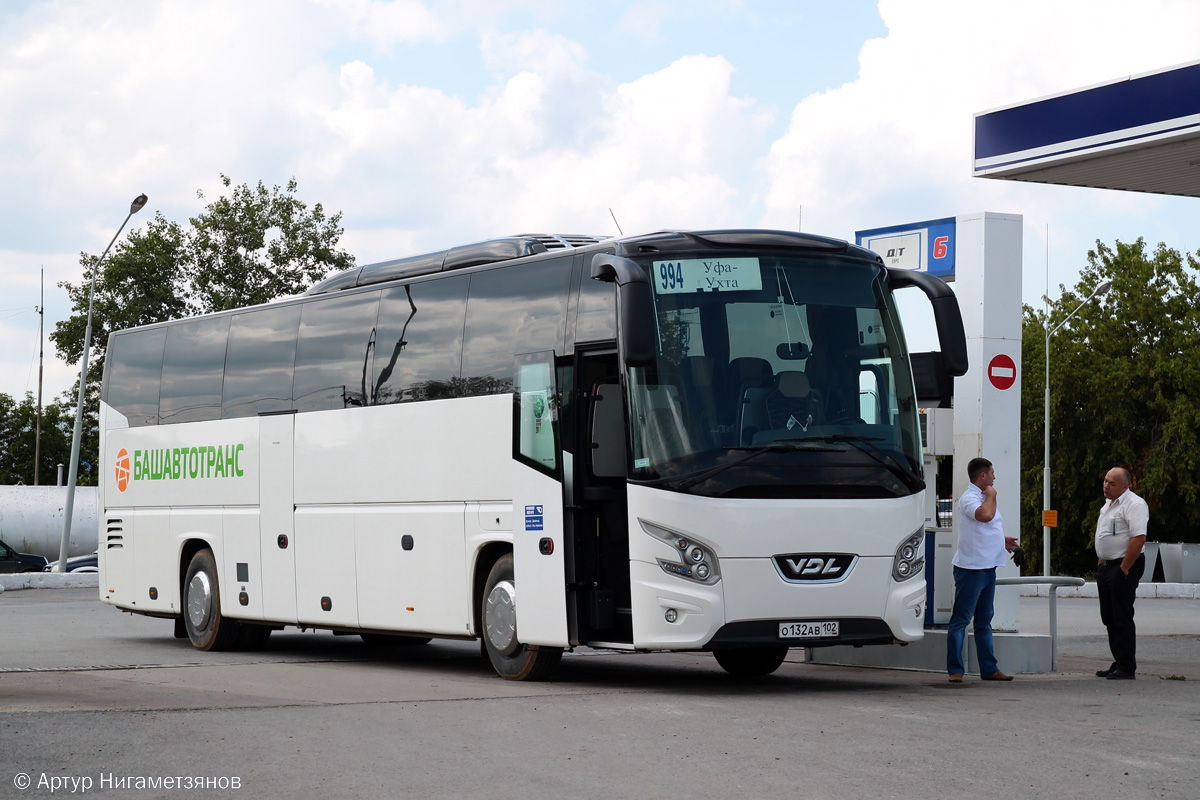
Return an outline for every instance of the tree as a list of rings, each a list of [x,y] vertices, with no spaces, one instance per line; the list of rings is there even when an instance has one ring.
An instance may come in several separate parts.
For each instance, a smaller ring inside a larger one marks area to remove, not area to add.
[[[178,223],[167,221],[159,211],[144,230],[135,228],[113,247],[96,282],[92,345],[97,355],[89,362],[89,382],[100,379],[102,362],[110,331],[193,315],[198,312],[189,300],[191,292],[187,279],[187,267],[193,256],[189,235]],[[89,298],[91,276],[99,259],[96,255],[80,253],[80,263],[85,268],[84,278],[79,284],[59,283],[68,293],[76,313],[65,320],[58,322],[50,337],[55,344],[59,357],[68,362],[78,362],[82,356]]]
[[[98,438],[97,413],[104,359],[111,331],[222,310],[264,303],[276,298],[300,293],[331,271],[352,268],[354,257],[336,247],[342,233],[340,212],[328,218],[319,203],[310,209],[296,197],[297,185],[293,178],[285,188],[241,185],[209,204],[187,227],[166,219],[160,211],[144,228],[134,228],[112,248],[96,280],[92,343],[80,460],[95,464]],[[80,283],[59,282],[69,295],[75,314],[57,324],[51,335],[59,357],[69,363],[81,360],[87,317],[91,278],[100,256],[80,253],[84,276]],[[68,443],[73,427],[79,381],[74,390],[59,401],[66,418]],[[231,187],[232,179],[222,174],[223,186]]]
[[[1059,523],[1052,538],[1052,564],[1056,573],[1082,575],[1095,570],[1096,561],[1091,545],[1101,502],[1100,481],[1112,466],[1124,466],[1134,474],[1134,490],[1145,497],[1151,509],[1149,540],[1180,541],[1200,528],[1200,477],[1200,409],[1193,398],[1200,383],[1200,313],[1194,300],[1200,293],[1195,276],[1200,262],[1161,244],[1150,254],[1140,238],[1132,244],[1116,242],[1114,250],[1098,241],[1076,286],[1051,307],[1049,317],[1028,307],[1024,308],[1022,426],[1022,538],[1031,557],[1030,571],[1041,572],[1041,529],[1045,331],[1058,324],[1105,278],[1113,282],[1111,293],[1084,306],[1051,340],[1051,437],[1052,507],[1059,511]]]
[[[36,439],[36,403],[31,392],[18,404],[9,394],[0,393],[0,485],[33,484],[34,462]],[[74,404],[69,410],[60,402],[43,406],[40,454],[39,484],[52,486],[56,480],[56,464],[68,462],[70,450],[70,437],[74,419]],[[94,457],[91,461],[81,455],[82,460],[93,463]]]
[[[332,271],[353,267],[354,257],[336,247],[342,233],[340,212],[327,218],[320,203],[310,209],[294,196],[298,186],[293,178],[285,190],[242,184],[208,205],[186,228],[158,213],[144,230],[136,228],[114,246],[97,280],[93,325],[93,345],[97,354],[97,369],[88,371],[98,377],[109,331],[200,314],[264,303],[276,298],[300,293]],[[70,295],[76,314],[58,323],[51,336],[60,357],[69,362],[78,361],[82,354],[91,276],[99,257],[81,252],[84,278],[79,284],[59,283]],[[232,179],[221,174],[222,183],[229,188]]]
[[[310,210],[295,197],[297,182],[292,178],[283,192],[278,186],[268,191],[261,180],[254,189],[244,184],[234,188],[230,197],[222,196],[191,221],[194,229],[189,276],[193,291],[192,298],[202,313],[268,302],[274,298],[297,294],[321,279],[331,270],[345,270],[354,265],[353,257],[335,247],[342,232],[340,212],[327,218],[320,203]],[[222,183],[228,188],[232,179],[221,174]]]

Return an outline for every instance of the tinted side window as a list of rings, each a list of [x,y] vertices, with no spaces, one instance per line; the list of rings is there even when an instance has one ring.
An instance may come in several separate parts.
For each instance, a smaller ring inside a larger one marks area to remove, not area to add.
[[[515,354],[547,350],[563,351],[562,334],[569,283],[571,258],[567,257],[539,263],[484,271],[472,275],[467,310],[462,373],[464,395],[479,395],[512,392],[514,359]]]
[[[168,327],[164,352],[159,407],[159,424],[219,419],[221,415],[222,383],[230,318],[225,316],[186,322]]]
[[[301,310],[299,304],[246,312],[234,316],[230,324],[229,341],[222,398],[222,418],[245,417],[264,412],[292,409],[292,384],[297,331]]]
[[[466,275],[414,283],[385,290],[381,300],[374,362],[373,403],[391,403],[438,399],[457,396],[462,347],[463,325],[469,279]]]
[[[585,264],[579,291],[578,310],[575,341],[579,342],[612,340],[616,338],[616,311],[615,284],[590,279],[590,264]]]
[[[375,345],[375,329],[380,293],[376,291],[309,302],[303,305],[297,345],[293,394],[297,411],[335,409],[366,405],[372,350]]]
[[[159,392],[166,327],[122,335],[111,336],[106,356],[107,370],[104,398],[108,405],[127,418],[129,427],[155,425],[158,421]]]

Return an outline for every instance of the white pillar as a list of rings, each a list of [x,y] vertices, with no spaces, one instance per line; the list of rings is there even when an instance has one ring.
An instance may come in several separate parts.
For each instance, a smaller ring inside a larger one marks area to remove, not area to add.
[[[957,216],[954,287],[964,322],[969,361],[968,373],[954,380],[954,424],[953,489],[956,502],[968,485],[967,463],[980,455],[994,463],[999,510],[1006,535],[1019,537],[1021,352],[1022,326],[1022,216],[1006,214],[982,213]],[[993,628],[1006,631],[1019,631],[1019,587],[1001,587],[997,589]],[[997,571],[998,577],[1019,576],[1019,571],[1010,561]],[[1012,363],[1011,384],[1006,386],[1006,356]]]

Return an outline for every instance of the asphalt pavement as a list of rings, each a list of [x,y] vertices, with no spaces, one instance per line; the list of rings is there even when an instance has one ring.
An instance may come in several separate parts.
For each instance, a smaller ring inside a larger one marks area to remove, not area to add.
[[[813,665],[798,650],[773,677],[733,680],[706,654],[623,654],[582,650],[566,656],[555,681],[512,684],[496,677],[473,642],[437,642],[413,648],[371,648],[355,637],[293,631],[276,634],[259,653],[204,653],[173,637],[171,622],[123,614],[97,602],[95,589],[11,590],[0,598],[0,797],[47,797],[64,793],[146,798],[184,796],[456,798],[673,798],[696,796],[843,798],[1022,797],[1087,798],[1134,797],[1195,798],[1200,772],[1200,600],[1138,600],[1139,680],[1110,683],[1092,674],[1110,662],[1095,599],[1059,600],[1060,672],[998,684],[973,680],[951,686],[942,674]],[[1045,599],[1021,598],[1023,632],[1046,633]]]

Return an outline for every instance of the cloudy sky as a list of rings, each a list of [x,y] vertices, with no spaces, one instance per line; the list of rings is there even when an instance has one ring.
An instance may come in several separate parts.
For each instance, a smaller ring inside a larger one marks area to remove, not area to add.
[[[856,230],[979,211],[1022,214],[1025,222],[1024,299],[1039,305],[1046,285],[1048,225],[1050,294],[1073,284],[1093,242],[1147,238],[1193,252],[1200,250],[1196,200],[971,178],[972,116],[975,112],[1200,59],[1200,4],[1191,0],[1006,0],[845,0],[250,0],[128,3],[121,0],[6,1],[0,5],[0,354],[0,391],[17,396],[37,389],[38,269],[45,268],[47,331],[70,310],[59,280],[80,280],[79,252],[100,253],[141,191],[151,200],[134,225],[160,211],[181,223],[204,208],[196,190],[215,198],[222,172],[241,182],[275,185],[297,178],[301,200],[344,212],[344,246],[363,264],[520,231],[616,234],[609,207],[627,234],[667,228],[760,227],[795,229],[852,239]],[[52,398],[69,387],[78,368],[59,361],[47,341],[46,395]]]

